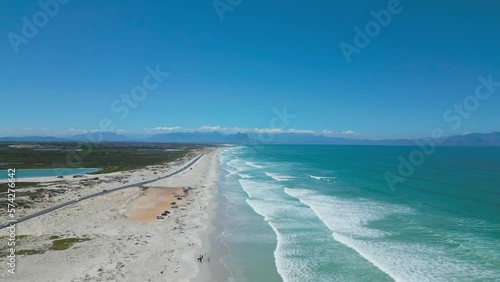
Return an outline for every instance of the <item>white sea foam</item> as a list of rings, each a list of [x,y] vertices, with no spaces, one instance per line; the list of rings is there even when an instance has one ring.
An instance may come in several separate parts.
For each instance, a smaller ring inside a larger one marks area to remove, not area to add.
[[[243,189],[248,195],[251,198],[270,200],[274,199],[279,200],[282,198],[274,194],[282,189],[281,186],[267,183],[263,182],[259,182],[247,179],[240,179],[239,182]]]
[[[318,255],[319,251],[314,253],[314,255],[307,254],[312,250],[304,249],[297,247],[305,242],[314,244],[315,239],[322,242],[317,242],[315,246],[323,246],[323,242],[321,238],[313,235],[312,230],[317,230],[318,222],[316,215],[306,206],[294,200],[285,194],[281,185],[244,179],[239,180],[243,189],[250,198],[246,200],[247,204],[269,224],[276,235],[277,246],[274,252],[276,267],[278,272],[284,281],[331,281],[331,277],[326,273],[317,272],[312,269],[329,259],[326,257]]]
[[[246,164],[252,167],[262,169],[260,168],[265,168],[265,166],[259,165],[254,162],[244,161]]]
[[[309,177],[313,178],[314,179],[324,181],[331,182],[335,182],[336,177],[332,177],[318,176],[309,175]]]
[[[389,233],[367,227],[368,223],[396,213],[401,214],[414,212],[402,206],[380,203],[363,199],[352,200],[323,195],[311,190],[291,189],[286,188],[285,192],[310,207],[318,217],[332,232],[332,237],[337,241],[353,249],[371,263],[397,281],[446,281],[459,279],[468,280],[490,279],[499,276],[488,269],[484,269],[479,265],[472,265],[468,262],[462,261],[453,257],[444,247],[413,243],[398,243],[384,239]]]
[[[265,172],[266,175],[276,180],[281,182],[282,181],[287,181],[294,178],[295,177],[280,174],[274,173]]]
[[[375,238],[390,235],[390,233],[366,227],[366,224],[383,218],[392,212],[390,208],[375,204],[373,202],[361,199],[357,201],[351,201],[343,200],[333,197],[320,195],[315,192],[310,190],[292,189],[286,188],[285,192],[291,196],[296,198],[313,209],[317,213],[319,208],[326,218],[328,222],[327,226],[335,226],[335,231],[345,234],[360,237],[368,237]],[[398,207],[403,212],[404,208]]]
[[[224,176],[226,177],[230,177],[238,173],[239,171],[230,167],[224,167],[226,168],[222,168],[229,173]]]
[[[310,230],[315,227],[310,220],[314,218],[314,214],[309,214],[310,210],[304,206],[298,205],[298,202],[288,201],[278,201],[271,204],[267,201],[252,199],[248,199],[247,202],[255,212],[262,216],[272,229],[276,235],[277,245],[274,254],[276,267],[279,274],[285,282],[306,281],[317,281],[321,282],[332,281],[328,274],[315,272],[310,268],[319,264],[324,257],[318,256],[306,255],[308,251],[298,248],[297,244],[306,241],[313,241],[314,237],[311,238],[309,232],[298,233],[293,231],[300,230]],[[286,219],[286,216],[295,215],[294,220]]]
[[[233,169],[235,168],[227,167],[222,168],[227,172],[232,173],[238,172],[240,171]]]
[[[231,167],[237,170],[238,172],[247,170],[250,168],[240,159],[232,159],[228,161],[227,160],[226,164]]]

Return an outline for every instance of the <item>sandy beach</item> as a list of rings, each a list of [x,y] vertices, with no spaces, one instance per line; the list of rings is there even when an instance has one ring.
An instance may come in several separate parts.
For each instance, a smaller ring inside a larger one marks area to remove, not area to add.
[[[205,150],[206,154],[188,169],[177,175],[148,184],[147,189],[131,188],[107,194],[83,201],[27,221],[17,224],[18,250],[35,250],[35,254],[17,255],[17,265],[15,278],[2,271],[0,279],[13,279],[19,281],[223,281],[227,279],[224,268],[215,256],[211,257],[209,236],[215,230],[211,223],[217,207],[216,200],[218,169],[217,150],[211,151]],[[20,215],[31,214],[44,208],[78,197],[130,183],[153,179],[174,171],[185,165],[195,158],[194,154],[173,163],[131,171],[97,175],[87,175],[77,178],[59,179],[55,178],[23,179],[23,181],[45,182],[48,188],[55,189],[62,186],[71,187],[68,193],[53,195],[44,202],[29,209],[19,210]],[[79,242],[64,250],[52,250],[54,239],[78,238]],[[166,210],[170,212],[163,220],[155,218]],[[183,195],[183,187],[193,187],[187,194]],[[3,239],[9,232],[5,229],[0,231]],[[4,255],[0,259],[2,265],[6,265],[6,259]],[[204,254],[204,259],[201,264],[196,258]],[[2,240],[2,248],[7,249],[6,240]],[[6,222],[6,217],[1,216],[2,221]]]
[[[157,216],[161,214],[165,211],[174,212],[172,206],[176,206],[182,203],[182,199],[186,199],[183,197],[177,197],[183,194],[183,188],[177,188],[161,187],[159,188],[149,188],[137,199],[131,204],[131,209],[127,214],[127,219],[138,223],[149,222],[157,220]]]

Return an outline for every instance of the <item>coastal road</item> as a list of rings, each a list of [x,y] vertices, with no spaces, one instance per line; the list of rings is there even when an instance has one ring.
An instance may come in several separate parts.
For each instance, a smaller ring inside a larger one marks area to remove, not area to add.
[[[10,226],[12,224],[17,224],[24,221],[43,215],[56,210],[79,202],[85,200],[102,195],[129,188],[136,187],[144,185],[163,179],[167,178],[182,172],[190,167],[196,163],[199,159],[206,154],[201,154],[185,166],[178,170],[174,172],[161,177],[146,181],[144,181],[114,188],[81,197],[77,201],[77,199],[65,202],[57,205],[23,217],[13,220],[9,221],[1,226],[0,225],[0,230]]]

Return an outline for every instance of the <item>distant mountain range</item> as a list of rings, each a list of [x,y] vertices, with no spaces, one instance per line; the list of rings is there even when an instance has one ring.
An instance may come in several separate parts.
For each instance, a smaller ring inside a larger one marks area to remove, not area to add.
[[[357,145],[414,145],[418,141],[423,142],[431,140],[429,138],[419,139],[392,139],[380,140],[358,139],[350,139],[310,134],[280,133],[273,134],[271,138],[266,139],[266,141],[260,141],[256,134],[239,133],[233,134],[226,134],[218,132],[182,132],[162,133],[143,138],[122,135],[112,132],[100,132],[93,135],[98,136],[102,135],[102,141],[107,142],[145,142],[168,143],[197,143],[201,144],[242,143],[307,144]],[[490,133],[474,133],[463,135],[455,135],[433,141],[440,141],[435,145],[448,146],[500,146],[500,132],[494,132]],[[91,140],[84,134],[80,134],[66,137],[49,137],[37,136],[15,137],[6,137],[0,138],[0,141],[33,142],[54,142],[87,141]]]
[[[414,139],[385,139],[381,140],[359,139],[350,139],[334,137],[329,137],[321,135],[284,133],[286,134],[275,134],[271,143],[302,144],[321,144],[344,145],[414,145],[418,141],[423,142],[430,141],[430,138]],[[436,145],[447,146],[500,146],[500,132],[493,132],[491,133],[474,133],[463,135],[455,135],[435,140]]]

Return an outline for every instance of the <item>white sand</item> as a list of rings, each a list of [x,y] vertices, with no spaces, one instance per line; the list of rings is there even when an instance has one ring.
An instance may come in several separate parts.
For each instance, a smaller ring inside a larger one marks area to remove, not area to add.
[[[196,261],[196,257],[209,251],[207,240],[211,220],[215,212],[216,181],[218,177],[218,166],[217,151],[213,151],[204,156],[189,169],[183,173],[149,184],[150,187],[193,187],[188,196],[179,202],[179,208],[173,209],[170,217],[162,220],[147,220],[143,222],[127,218],[144,198],[139,200],[143,191],[138,188],[131,188],[96,197],[21,223],[17,225],[17,235],[30,235],[25,239],[17,239],[21,249],[46,249],[46,253],[18,256],[15,281],[104,281],[108,280],[123,281],[189,281],[196,277],[199,272],[199,266],[203,265],[203,273],[213,281],[217,281],[217,274],[207,273],[211,268]],[[73,191],[53,197],[28,210],[18,211],[24,215],[75,197],[79,194],[85,195],[116,187],[127,181],[131,183],[153,179],[171,172],[188,163],[191,159],[185,159],[168,166],[158,166],[122,173],[122,172],[76,178],[64,177],[69,183],[61,185],[74,187]],[[87,241],[77,243],[67,250],[57,251],[47,250],[52,241],[48,238],[53,235],[58,235],[64,238],[74,237],[91,239]],[[5,271],[6,258],[1,256],[0,261],[3,270],[0,274],[0,280],[11,279]],[[28,179],[22,181],[62,181],[56,178]],[[5,229],[0,231],[0,236],[5,236],[9,233]],[[49,187],[53,188],[62,184],[52,183]],[[100,180],[88,180],[98,176]],[[2,215],[1,219],[4,223],[7,219]],[[7,248],[2,241],[1,248]]]

